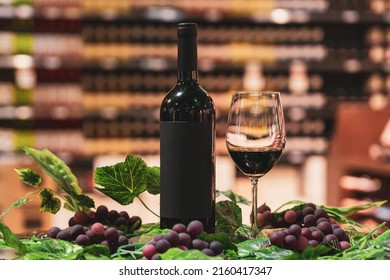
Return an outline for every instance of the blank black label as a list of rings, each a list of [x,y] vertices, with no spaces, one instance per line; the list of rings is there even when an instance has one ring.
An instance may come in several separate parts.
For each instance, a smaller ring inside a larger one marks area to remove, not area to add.
[[[160,124],[160,145],[161,169],[160,212],[161,217],[170,218],[193,218],[210,217],[212,213],[214,178],[213,143],[212,123],[175,122],[163,121]]]

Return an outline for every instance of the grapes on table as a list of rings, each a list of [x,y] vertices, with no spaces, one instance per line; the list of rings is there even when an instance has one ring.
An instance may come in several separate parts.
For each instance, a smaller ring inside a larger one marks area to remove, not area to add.
[[[350,246],[348,234],[329,216],[325,209],[318,207],[312,203],[306,203],[303,208],[298,210],[290,209],[276,215],[268,208],[263,205],[258,208],[259,214],[257,215],[262,215],[261,220],[267,221],[262,226],[269,228],[282,228],[271,233],[269,237],[270,244],[283,248],[292,250],[298,252],[302,252],[308,246],[317,246],[321,244],[331,248],[334,252],[347,250]]]
[[[85,246],[93,244],[100,244],[108,247],[111,253],[115,253],[119,247],[129,244],[129,240],[125,235],[140,228],[142,224],[141,218],[137,216],[131,216],[125,211],[110,210],[104,205],[100,205],[95,211],[91,210],[87,211],[78,211],[69,219],[67,228],[63,229],[56,226],[51,227],[47,232],[46,236],[50,238],[54,238],[69,241],[81,246]]]
[[[108,227],[113,226],[120,229],[126,233],[132,233],[136,230],[140,229],[142,225],[142,221],[140,217],[135,215],[131,216],[125,211],[118,211],[114,209],[108,209],[108,207],[104,205],[99,205],[96,210],[82,211],[78,211],[69,219],[68,223],[69,227],[77,224],[89,227],[96,223],[100,223],[104,226]]]
[[[142,252],[145,259],[152,260],[156,260],[160,259],[158,254],[166,252],[170,248],[178,248],[182,250],[195,249],[200,251],[209,256],[219,256],[224,257],[223,252],[224,248],[222,242],[215,240],[209,243],[199,238],[204,230],[203,224],[199,220],[194,220],[189,223],[187,227],[180,223],[173,225],[172,229],[164,234],[156,234],[151,241],[144,245]]]

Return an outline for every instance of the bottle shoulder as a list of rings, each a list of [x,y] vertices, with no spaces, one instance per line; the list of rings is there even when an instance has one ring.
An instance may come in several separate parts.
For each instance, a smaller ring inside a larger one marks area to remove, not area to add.
[[[189,84],[191,85],[186,84],[180,85],[182,84],[177,84],[168,92],[162,102],[162,107],[168,107],[172,108],[177,107],[181,109],[187,108],[192,109],[214,109],[214,103],[211,97],[206,90],[203,89],[201,85],[197,84]]]

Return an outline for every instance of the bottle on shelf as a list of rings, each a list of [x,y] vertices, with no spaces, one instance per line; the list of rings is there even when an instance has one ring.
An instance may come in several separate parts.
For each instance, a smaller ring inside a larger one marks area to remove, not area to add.
[[[253,91],[263,90],[265,87],[266,81],[264,76],[263,73],[261,64],[258,62],[250,62],[245,65],[243,81],[244,90]]]
[[[160,214],[160,228],[170,228],[177,223],[188,224],[192,219],[200,220],[204,225],[205,231],[213,233],[215,226],[215,154],[214,150],[215,142],[215,109],[213,101],[209,95],[199,84],[197,64],[197,25],[193,23],[179,23],[177,31],[178,39],[177,84],[168,92],[161,105],[160,112],[160,161],[161,167]]]

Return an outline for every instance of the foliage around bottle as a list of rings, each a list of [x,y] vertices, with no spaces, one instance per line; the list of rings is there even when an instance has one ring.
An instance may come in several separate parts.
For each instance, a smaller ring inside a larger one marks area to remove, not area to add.
[[[275,246],[262,246],[270,243],[268,237],[262,236],[254,240],[249,239],[250,233],[249,226],[242,224],[242,213],[239,204],[247,204],[245,199],[231,192],[218,192],[217,195],[224,195],[229,199],[220,201],[216,204],[216,219],[217,225],[215,234],[203,234],[202,238],[207,241],[218,240],[223,243],[226,249],[225,256],[229,259],[373,259],[389,259],[390,244],[390,231],[388,230],[378,236],[375,232],[385,225],[381,225],[367,233],[354,233],[351,237],[351,248],[336,254],[328,254],[329,248],[322,246],[310,247],[299,253]],[[82,247],[66,241],[53,239],[43,239],[38,237],[22,238],[17,237],[4,223],[0,221],[0,248],[14,248],[19,259],[138,259],[142,257],[142,247],[148,242],[143,239],[162,232],[156,228],[157,223],[144,225],[135,235],[139,236],[140,243],[126,245],[132,247],[131,253],[125,248],[119,248],[115,254],[111,254],[106,247],[96,244]],[[82,193],[76,178],[66,164],[48,150],[39,151],[32,148],[22,147],[23,151],[38,163],[43,171],[54,179],[63,193],[57,193],[50,189],[42,187],[42,179],[38,173],[29,168],[22,168],[16,170],[20,179],[35,190],[28,193],[13,203],[1,214],[0,218],[13,207],[20,207],[26,204],[35,196],[39,195],[41,201],[40,210],[56,213],[61,199],[65,201],[64,207],[70,210],[94,208],[93,200]],[[111,198],[124,205],[129,204],[142,193],[146,191],[152,194],[159,194],[159,167],[148,167],[142,159],[136,156],[128,155],[124,162],[115,165],[97,168],[95,175],[95,182],[100,185],[95,188]],[[355,226],[359,224],[348,217],[358,211],[382,205],[382,201],[369,204],[345,208],[321,206],[337,221]],[[161,259],[206,259],[205,255],[198,252],[177,250],[173,248],[162,255]],[[281,215],[289,209],[299,209],[305,202],[293,200],[285,203],[273,212],[277,215]],[[131,177],[126,179],[120,178],[124,176]]]

